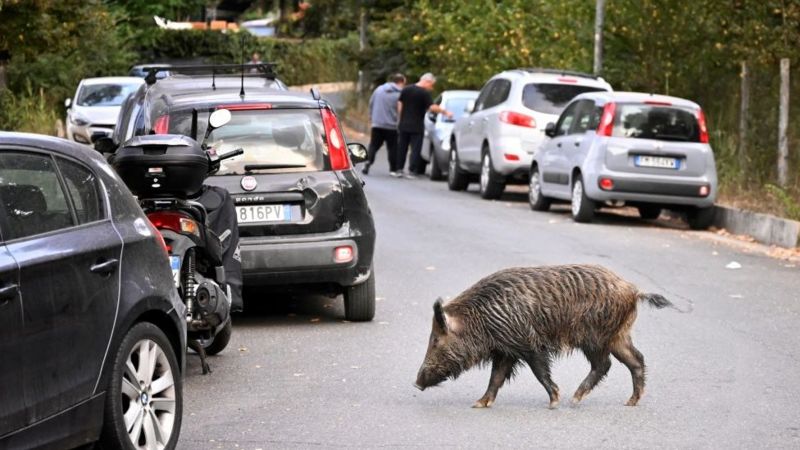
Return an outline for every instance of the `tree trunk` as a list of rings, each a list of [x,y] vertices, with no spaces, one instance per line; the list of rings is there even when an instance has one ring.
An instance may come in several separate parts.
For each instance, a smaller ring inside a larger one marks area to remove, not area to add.
[[[749,117],[750,91],[750,76],[747,63],[746,61],[741,61],[741,98],[739,124],[738,162],[740,171],[744,174],[747,158],[747,140]]]
[[[790,77],[789,73],[790,67],[790,61],[787,57],[780,60],[780,73],[781,77],[780,94],[779,127],[779,137],[778,141],[779,145],[778,160],[778,181],[781,187],[786,187],[788,180],[788,144],[787,133],[789,117],[789,93]]]
[[[596,0],[596,11],[594,37],[594,60],[593,71],[595,75],[601,75],[603,66],[603,30],[604,14],[605,0]]]

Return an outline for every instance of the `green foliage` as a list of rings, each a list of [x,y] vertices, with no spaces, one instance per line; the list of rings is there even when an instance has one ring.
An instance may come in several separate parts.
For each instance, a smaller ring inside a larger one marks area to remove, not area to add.
[[[33,92],[29,83],[21,93],[15,93],[8,90],[0,90],[0,111],[8,111],[8,113],[0,113],[0,130],[12,130],[45,134],[54,134],[58,115],[56,111],[48,102],[43,89]]]
[[[764,187],[768,193],[780,201],[783,205],[786,216],[791,219],[800,221],[800,202],[786,190],[772,184],[768,184]]]
[[[137,52],[143,60],[197,59],[220,63],[238,63],[248,60],[254,52],[258,52],[262,60],[277,63],[276,70],[283,81],[288,84],[304,84],[348,80],[353,80],[356,76],[357,67],[353,64],[358,48],[358,42],[355,36],[332,40],[326,39],[293,40],[283,39],[257,38],[245,33],[231,33],[225,34],[213,31],[193,30],[152,30],[150,41],[137,47]]]

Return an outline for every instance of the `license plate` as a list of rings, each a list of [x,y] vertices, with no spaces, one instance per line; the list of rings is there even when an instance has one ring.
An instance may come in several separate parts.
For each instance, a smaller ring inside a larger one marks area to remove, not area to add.
[[[239,224],[246,223],[269,222],[286,222],[291,221],[291,206],[287,204],[275,204],[271,205],[259,205],[237,206],[236,209],[237,220]]]
[[[639,167],[653,167],[657,168],[680,169],[680,163],[677,158],[642,155],[636,155],[634,161],[635,165]]]
[[[170,256],[170,262],[172,271],[173,279],[177,288],[180,286],[180,276],[181,260],[180,256]]]

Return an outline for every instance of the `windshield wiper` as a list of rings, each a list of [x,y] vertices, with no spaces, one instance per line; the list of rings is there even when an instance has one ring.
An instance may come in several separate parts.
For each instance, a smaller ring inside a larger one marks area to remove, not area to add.
[[[303,168],[307,166],[304,164],[249,164],[244,166],[245,171],[249,172],[255,170],[277,169],[294,168]]]

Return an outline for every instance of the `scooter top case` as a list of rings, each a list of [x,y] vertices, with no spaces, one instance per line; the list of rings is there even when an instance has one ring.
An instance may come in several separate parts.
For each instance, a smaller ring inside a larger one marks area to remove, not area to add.
[[[208,176],[209,168],[209,157],[198,142],[185,135],[140,135],[131,139],[118,149],[110,162],[133,194],[140,198],[163,198],[168,197],[185,199],[199,195],[204,181]]]

